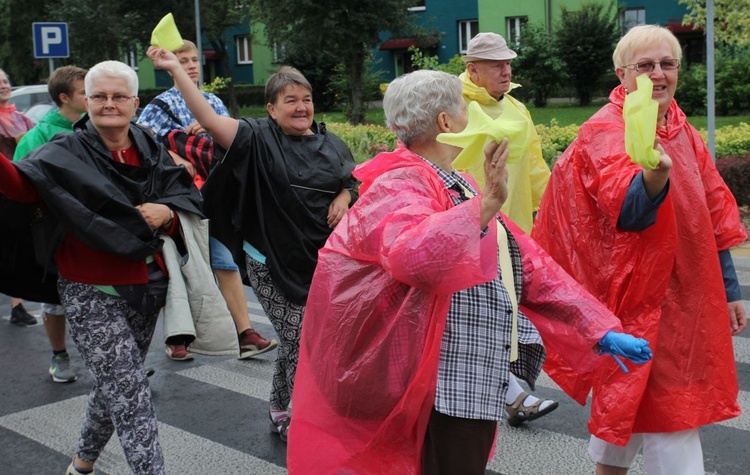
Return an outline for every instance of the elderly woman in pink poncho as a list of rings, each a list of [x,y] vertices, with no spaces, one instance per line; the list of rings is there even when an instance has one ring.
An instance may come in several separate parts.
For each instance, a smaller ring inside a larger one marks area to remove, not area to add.
[[[507,140],[484,147],[486,186],[481,193],[472,178],[454,171],[451,164],[461,149],[436,141],[437,134],[462,132],[468,123],[460,79],[443,72],[418,71],[393,80],[385,94],[384,107],[389,126],[400,139],[399,147],[359,166],[354,175],[362,181],[360,199],[344,217],[320,252],[304,318],[288,452],[289,474],[355,473],[360,474],[483,474],[493,446],[497,422],[503,418],[509,370],[533,386],[545,356],[544,344],[554,345],[579,372],[588,373],[599,365],[598,351],[618,353],[641,363],[651,357],[646,341],[622,333],[616,318],[558,267],[528,236],[498,212],[507,196]]]

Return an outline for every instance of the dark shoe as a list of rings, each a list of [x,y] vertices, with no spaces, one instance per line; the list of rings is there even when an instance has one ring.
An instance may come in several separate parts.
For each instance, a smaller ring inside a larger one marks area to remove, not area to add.
[[[240,338],[239,344],[240,348],[240,354],[238,359],[242,360],[251,358],[271,350],[278,346],[278,343],[275,339],[267,340],[260,336],[257,331],[251,328],[243,332]]]
[[[177,361],[186,361],[193,360],[194,356],[193,353],[189,352],[184,344],[177,344],[173,345],[169,344],[166,344],[166,353],[170,359]]]
[[[71,463],[68,467],[66,473],[66,475],[94,475],[95,473],[93,470],[89,472],[83,472],[77,469],[72,461]]]
[[[145,369],[147,377],[151,377],[155,372],[155,369],[152,367],[146,367]]]
[[[508,416],[508,424],[513,427],[518,427],[527,421],[531,421],[550,413],[558,407],[558,402],[553,401],[543,409],[540,409],[541,404],[549,400],[542,398],[538,399],[535,403],[530,406],[524,405],[525,399],[530,395],[526,392],[522,392],[516,399],[513,404],[506,404],[506,409]]]
[[[10,322],[13,324],[20,326],[29,326],[37,324],[37,319],[33,316],[29,314],[23,306],[23,304],[20,304],[12,308]]]
[[[276,421],[269,415],[271,418],[271,432],[279,434],[280,439],[285,443],[287,442],[287,438],[290,424],[292,418],[288,416],[282,416]]]

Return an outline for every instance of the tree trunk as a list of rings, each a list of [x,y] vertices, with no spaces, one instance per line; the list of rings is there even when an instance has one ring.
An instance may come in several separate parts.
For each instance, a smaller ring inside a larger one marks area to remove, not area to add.
[[[231,79],[232,77],[232,72],[225,41],[221,41],[211,40],[210,42],[220,59],[225,76]],[[234,83],[230,80],[227,85],[227,93],[229,100],[228,108],[232,117],[237,118],[239,115],[239,108],[234,87]]]
[[[347,117],[350,124],[355,125],[364,123],[365,117],[365,110],[363,100],[363,81],[365,64],[363,51],[359,51],[349,56],[349,60],[348,69],[350,73],[349,82],[349,97],[350,103],[347,112]]]

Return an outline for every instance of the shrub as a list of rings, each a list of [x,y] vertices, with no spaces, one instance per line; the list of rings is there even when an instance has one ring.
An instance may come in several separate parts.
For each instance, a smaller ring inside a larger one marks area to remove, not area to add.
[[[327,123],[327,128],[332,132],[343,140],[350,147],[356,163],[361,163],[368,160],[381,151],[389,151],[395,149],[397,142],[395,135],[386,127],[377,125],[358,125],[354,126],[347,123]]]
[[[737,126],[729,125],[716,129],[715,141],[716,157],[738,156],[742,156],[750,154],[750,124],[742,122]],[[708,135],[706,129],[702,129],[698,131],[706,142]]]
[[[716,162],[717,169],[736,199],[739,206],[750,205],[750,153],[743,156],[730,156],[721,158]]]
[[[531,99],[536,107],[545,107],[550,99],[559,89],[559,84],[565,81],[565,68],[555,48],[551,36],[542,25],[533,25],[529,24],[524,27],[519,43],[515,46],[519,57],[513,62],[513,69],[516,80],[524,86],[521,90],[522,94]]]
[[[562,152],[568,147],[577,136],[579,127],[578,125],[558,126],[556,119],[551,119],[549,126],[540,124],[536,125],[537,132],[541,138],[541,142],[543,158],[550,168],[552,168]]]
[[[750,73],[750,55],[741,50],[735,51],[720,50],[716,51],[715,82],[715,101],[716,115],[723,116],[740,115],[750,110],[750,83],[746,80]],[[677,91],[675,95],[680,106],[687,115],[706,115],[707,72],[704,64],[692,64],[681,73]]]

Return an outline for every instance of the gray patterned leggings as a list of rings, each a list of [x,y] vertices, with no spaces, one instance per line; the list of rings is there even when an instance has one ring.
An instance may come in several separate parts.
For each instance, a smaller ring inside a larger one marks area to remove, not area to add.
[[[291,403],[291,398],[299,355],[299,350],[302,320],[305,307],[290,302],[280,290],[276,287],[266,266],[246,255],[248,277],[252,288],[274,328],[280,340],[277,357],[275,364],[270,401],[272,409],[286,410]]]
[[[94,384],[83,419],[76,456],[83,461],[94,463],[116,429],[126,458],[133,473],[141,475],[164,475],[163,455],[158,439],[157,424],[148,381],[143,363],[157,323],[158,311],[145,315],[134,310],[121,298],[107,295],[91,285],[72,282],[61,277],[58,282],[58,290],[72,337],[86,366],[94,378]]]

